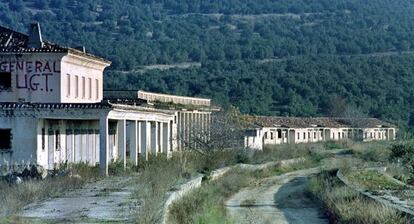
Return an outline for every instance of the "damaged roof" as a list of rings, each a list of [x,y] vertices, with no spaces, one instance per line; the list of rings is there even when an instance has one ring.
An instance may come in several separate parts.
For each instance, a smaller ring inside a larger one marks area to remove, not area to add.
[[[251,122],[262,127],[275,127],[298,128],[325,127],[336,128],[346,127],[359,128],[366,128],[389,127],[396,127],[392,124],[375,118],[352,118],[330,117],[288,117],[266,116],[250,116],[249,119]]]
[[[31,24],[31,28],[36,27],[37,30],[29,35],[15,31],[5,27],[0,26],[0,53],[69,53],[82,56],[88,57],[93,59],[102,61],[106,63],[111,63],[107,60],[92,54],[86,53],[85,51],[63,46],[45,41],[42,38],[39,24]],[[39,42],[39,46],[31,46],[33,40]],[[31,35],[35,35],[34,37]]]

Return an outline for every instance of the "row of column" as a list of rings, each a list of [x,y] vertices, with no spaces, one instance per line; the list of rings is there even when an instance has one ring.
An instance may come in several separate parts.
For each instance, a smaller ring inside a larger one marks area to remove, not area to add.
[[[118,159],[122,160],[126,168],[127,152],[127,147],[129,148],[130,158],[134,165],[138,165],[139,155],[141,155],[141,159],[148,160],[148,155],[151,154],[156,155],[159,153],[165,153],[169,156],[171,155],[173,142],[172,129],[173,121],[166,122],[152,121],[139,121],[117,120],[117,148],[114,149],[109,146],[109,119],[106,117],[100,119],[100,169],[102,174],[108,175],[109,154],[110,150],[118,150]],[[127,145],[127,138],[129,141],[129,145]],[[128,123],[129,128],[127,128],[127,121]]]
[[[211,114],[210,112],[188,111],[179,111],[177,115],[177,130],[178,134],[177,136],[178,150],[183,150],[189,147],[197,147],[200,141],[208,141],[210,134]]]
[[[323,128],[321,129],[311,129],[304,131],[299,132],[298,133],[297,129],[285,129],[283,130],[287,130],[287,137],[288,143],[296,143],[297,141],[302,142],[317,142],[329,140],[329,136],[328,138],[326,137],[330,135],[327,132],[328,129]],[[315,137],[314,139],[315,135],[314,133],[316,133],[316,139]],[[298,134],[299,133],[299,137],[298,139]],[[305,134],[305,137],[302,135]],[[298,141],[301,140],[303,141]]]

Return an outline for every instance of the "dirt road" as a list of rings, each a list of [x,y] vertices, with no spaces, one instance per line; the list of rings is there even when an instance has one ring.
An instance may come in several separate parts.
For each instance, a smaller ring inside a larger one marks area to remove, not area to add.
[[[305,224],[328,223],[328,219],[323,214],[323,210],[321,205],[310,197],[306,191],[310,175],[320,172],[319,168],[312,168],[293,172],[282,175],[264,179],[259,184],[254,187],[244,189],[239,192],[230,198],[226,203],[228,211],[236,223],[276,223],[280,224],[287,223],[301,223]]]

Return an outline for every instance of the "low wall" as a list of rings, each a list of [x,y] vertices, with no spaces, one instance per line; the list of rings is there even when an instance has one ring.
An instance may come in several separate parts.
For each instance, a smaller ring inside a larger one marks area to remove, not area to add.
[[[397,204],[395,204],[388,200],[386,200],[369,192],[365,191],[365,190],[354,185],[342,174],[341,170],[339,170],[338,169],[337,174],[338,179],[342,181],[345,185],[358,192],[370,198],[387,206],[393,207],[394,208],[404,213],[414,216],[414,211],[412,210]]]
[[[238,164],[214,170],[208,176],[209,180],[216,180],[223,176],[230,171],[235,168],[239,168],[244,169],[251,171],[258,170],[262,170],[274,166],[282,166],[280,167],[286,166],[306,160],[303,158],[295,158],[297,159],[292,159],[279,161],[275,162],[270,162],[262,164]],[[162,223],[164,224],[168,223],[168,216],[170,207],[173,203],[177,201],[183,197],[187,194],[201,186],[204,175],[198,175],[198,176],[185,183],[180,185],[177,190],[171,193],[164,205],[164,210],[163,214]]]

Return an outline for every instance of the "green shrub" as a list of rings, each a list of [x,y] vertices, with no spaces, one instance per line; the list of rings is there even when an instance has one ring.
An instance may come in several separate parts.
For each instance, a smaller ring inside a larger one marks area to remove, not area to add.
[[[323,144],[323,145],[325,149],[329,150],[336,149],[340,149],[344,147],[342,146],[341,142],[335,141],[328,141]]]
[[[400,143],[392,145],[390,149],[391,153],[390,154],[390,159],[391,161],[401,163],[412,171],[414,170],[414,146],[412,142],[403,142],[405,143]]]

